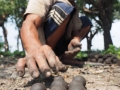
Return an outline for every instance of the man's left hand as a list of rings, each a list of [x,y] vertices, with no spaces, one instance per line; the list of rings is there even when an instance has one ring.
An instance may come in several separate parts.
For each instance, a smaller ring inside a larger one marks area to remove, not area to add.
[[[73,38],[68,45],[68,51],[65,51],[65,55],[70,57],[74,57],[79,51],[80,53],[81,47],[81,46],[80,42],[78,38]]]

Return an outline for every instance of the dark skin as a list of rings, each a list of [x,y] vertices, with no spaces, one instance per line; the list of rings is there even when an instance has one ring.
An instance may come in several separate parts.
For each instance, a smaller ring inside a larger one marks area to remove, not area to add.
[[[20,33],[23,44],[24,47],[27,53],[26,57],[18,60],[17,67],[18,74],[21,76],[23,76],[25,71],[24,70],[25,66],[27,66],[29,71],[31,74],[33,78],[38,77],[40,74],[39,70],[38,72],[37,64],[39,68],[40,68],[41,72],[45,74],[46,77],[47,75],[47,77],[51,75],[50,69],[51,71],[51,69],[56,72],[59,70],[64,69],[66,69],[66,66],[61,63],[59,59],[55,54],[52,49],[54,47],[50,47],[50,45],[42,45],[42,44],[39,39],[38,36],[37,28],[39,27],[42,22],[41,18],[37,15],[32,14],[28,14],[24,22],[23,23],[22,28]]]
[[[56,55],[53,50],[58,41],[62,36],[64,33],[68,22],[70,18],[70,16],[68,16],[59,28],[48,38],[47,37],[46,43],[47,44],[43,45],[39,38],[38,31],[37,31],[39,27],[42,23],[43,22],[41,17],[39,15],[33,14],[28,14],[26,17],[25,21],[23,22],[22,27],[20,31],[20,34],[23,45],[26,52],[26,56],[24,58],[20,58],[17,63],[16,66],[17,71],[19,76],[23,77],[25,73],[25,67],[27,67],[30,73],[33,78],[37,78],[40,74],[39,70],[47,77],[49,77],[51,74],[51,70],[55,72],[62,71],[66,71],[67,69],[67,68],[60,60]],[[79,31],[75,31],[77,32],[74,32],[73,38],[69,44],[68,47],[68,51],[65,52],[65,55],[67,52],[67,56],[72,55],[74,56],[76,53],[80,51],[80,42],[82,39]],[[73,1],[75,0],[71,0],[69,1]],[[51,41],[52,39],[52,43]],[[54,38],[55,37],[57,38]]]
[[[77,50],[78,52],[81,48],[81,44],[80,43],[82,40],[82,38],[83,40],[89,31],[91,27],[90,25],[86,27],[81,29],[80,31],[73,32],[73,35],[76,37],[73,38],[68,46],[69,49],[67,49],[69,50],[64,52],[66,53],[62,55],[61,60],[62,62],[66,64],[71,64],[78,65],[85,64],[82,62],[77,61],[79,60],[74,60],[73,57],[78,53]]]

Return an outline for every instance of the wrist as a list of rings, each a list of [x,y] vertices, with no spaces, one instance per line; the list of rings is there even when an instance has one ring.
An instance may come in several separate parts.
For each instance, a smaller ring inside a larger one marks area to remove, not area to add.
[[[81,38],[77,36],[73,37],[73,39],[75,39],[79,41],[80,42],[81,42]]]
[[[42,46],[30,45],[25,45],[24,47],[27,52],[30,52],[41,47]]]
[[[73,31],[73,35],[72,33],[73,38],[78,40],[81,41],[82,39],[81,35],[79,34],[79,30],[75,31]]]
[[[42,45],[37,43],[26,43],[24,44],[23,45],[25,50],[29,53],[33,52],[35,50],[39,50],[37,49],[41,48]]]

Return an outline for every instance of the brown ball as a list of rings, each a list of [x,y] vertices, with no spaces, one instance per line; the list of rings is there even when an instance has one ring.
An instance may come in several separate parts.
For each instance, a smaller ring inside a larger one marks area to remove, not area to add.
[[[115,63],[119,60],[117,59],[113,59],[112,62],[113,64],[117,64]]]
[[[98,61],[99,63],[103,63],[105,61],[101,58],[99,58]]]
[[[112,59],[111,58],[107,58],[104,62],[106,64],[111,64],[112,63]]]
[[[59,86],[54,86],[49,90],[68,90],[66,88],[60,85],[61,86],[57,85]]]
[[[86,88],[82,85],[75,85],[71,86],[68,90],[86,90]]]
[[[54,76],[54,81],[57,80],[63,80],[65,79],[61,76],[56,76],[55,78]]]
[[[99,58],[99,54],[97,54],[93,56],[95,57],[93,58],[98,59]]]
[[[104,60],[110,57],[112,55],[109,54],[107,54],[103,56],[103,58]]]
[[[94,58],[93,58],[89,61],[92,62],[96,62],[98,61]]]
[[[47,90],[44,84],[40,83],[37,83],[33,84],[30,90]]]
[[[83,83],[84,87],[86,84],[86,79],[82,76],[78,75],[74,77],[73,78],[74,81],[78,81],[82,83]]]
[[[72,80],[69,84],[69,88],[73,87],[74,86],[83,86],[84,87],[83,83],[80,81],[76,80]]]
[[[66,88],[67,90],[68,86],[68,83],[63,80],[56,80],[52,82],[51,87],[52,88],[54,86],[62,86]]]
[[[120,61],[119,59],[116,63],[119,67],[120,65]]]

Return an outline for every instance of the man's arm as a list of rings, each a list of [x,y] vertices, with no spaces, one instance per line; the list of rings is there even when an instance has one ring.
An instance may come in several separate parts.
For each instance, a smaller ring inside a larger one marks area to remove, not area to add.
[[[32,14],[28,14],[30,15],[27,15],[25,20],[22,25],[22,27],[20,33],[24,48],[27,50],[25,51],[29,51],[29,47],[31,50],[31,48],[38,47],[42,46],[41,42],[39,41],[37,28],[41,25],[42,21],[40,17],[38,15]]]
[[[23,44],[24,47],[27,53],[26,57],[24,58],[19,59],[16,66],[17,67],[17,71],[20,76],[23,76],[25,72],[25,66],[27,66],[30,73],[34,78],[39,76],[40,72],[38,71],[40,70],[44,75],[45,73],[45,77],[46,75],[47,77],[51,75],[51,69],[56,72],[59,70],[64,70],[62,71],[66,70],[66,69],[65,65],[63,65],[53,51],[50,46],[46,45],[42,45],[40,39],[39,41],[38,32],[37,30],[40,25],[41,25],[42,21],[42,18],[41,20],[40,16],[33,14],[28,14],[26,17],[25,21],[23,23],[20,33]],[[37,69],[39,68],[39,70]]]
[[[83,40],[89,31],[91,27],[89,24],[87,27],[83,28],[80,30],[73,31],[73,33],[72,37],[73,37],[70,42],[68,46],[68,51],[65,52],[67,56],[68,54],[69,58],[70,56],[73,57],[80,51],[81,47],[81,43],[80,43],[82,40],[82,38]]]

